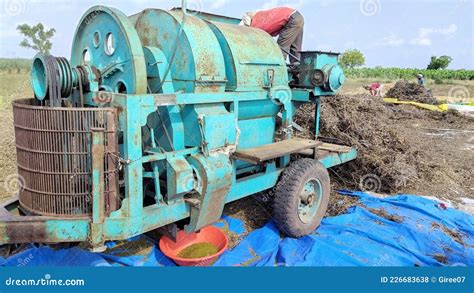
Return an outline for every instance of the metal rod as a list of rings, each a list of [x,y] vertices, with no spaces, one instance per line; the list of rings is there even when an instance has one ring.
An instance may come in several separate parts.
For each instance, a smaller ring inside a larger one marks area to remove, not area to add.
[[[92,208],[93,212],[92,213],[91,236],[90,243],[92,246],[94,251],[98,252],[104,250],[103,230],[103,223],[105,219],[105,205],[104,182],[104,160],[105,156],[104,135],[104,128],[91,128],[92,134],[92,202],[93,200]]]
[[[99,223],[103,222],[104,218],[105,208],[104,185],[104,159],[105,155],[104,138],[104,129],[94,128],[92,131],[93,140],[92,138],[92,172],[93,178],[92,182],[93,208],[92,218],[94,223]]]
[[[286,50],[280,47],[281,50],[287,54],[293,57],[299,62],[301,62],[300,58],[299,58],[293,54]]]
[[[320,97],[317,97],[316,99],[315,112],[315,124],[314,139],[317,139],[319,135],[320,129],[320,121],[321,105],[321,101]]]
[[[185,15],[187,12],[187,0],[182,0],[182,11]]]
[[[156,203],[157,203],[161,202],[162,198],[161,192],[160,189],[159,172],[159,168],[157,162],[151,162],[153,170],[153,176],[155,187],[155,197]],[[156,148],[155,136],[153,128],[150,128],[151,144],[153,148]],[[165,127],[165,125],[162,126]]]

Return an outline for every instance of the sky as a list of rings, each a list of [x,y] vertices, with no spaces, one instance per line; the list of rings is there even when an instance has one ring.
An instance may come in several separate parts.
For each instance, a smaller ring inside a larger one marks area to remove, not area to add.
[[[474,0],[297,0],[188,0],[188,8],[196,10],[240,18],[245,12],[279,6],[287,6],[297,8],[305,16],[304,50],[322,50],[338,52],[353,48],[359,49],[365,55],[367,68],[376,66],[408,68],[426,68],[431,56],[450,55],[453,59],[449,69],[474,69]],[[128,15],[136,13],[146,8],[156,8],[167,9],[181,5],[181,0],[139,0],[131,1],[117,0],[93,1],[87,0],[77,1],[55,0],[0,0],[0,57],[15,58],[31,58],[35,54],[34,50],[22,48],[18,45],[22,39],[16,28],[20,24],[26,23],[31,25],[41,22],[46,26],[56,28],[51,55],[69,57],[74,33],[82,14],[93,5],[104,5],[118,8]]]

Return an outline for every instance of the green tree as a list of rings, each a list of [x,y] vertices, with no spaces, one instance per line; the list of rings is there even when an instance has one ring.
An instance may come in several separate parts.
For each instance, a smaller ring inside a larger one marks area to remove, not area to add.
[[[365,63],[365,58],[364,56],[359,50],[355,49],[347,49],[340,57],[339,62],[343,67],[352,69],[353,68],[364,65]]]
[[[52,46],[50,39],[55,33],[55,29],[53,28],[46,30],[42,23],[38,23],[37,25],[31,26],[27,24],[22,24],[17,27],[18,31],[25,36],[19,45],[26,48],[30,48],[42,53],[48,54]]]
[[[431,70],[446,69],[449,65],[450,63],[453,59],[449,56],[444,55],[439,57],[433,56],[431,57],[431,61],[427,67],[427,69]]]

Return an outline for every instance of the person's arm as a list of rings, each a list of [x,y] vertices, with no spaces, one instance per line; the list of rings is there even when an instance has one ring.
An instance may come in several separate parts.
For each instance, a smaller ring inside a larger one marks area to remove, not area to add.
[[[254,17],[257,12],[258,11],[251,11],[253,12],[248,12],[243,15],[242,20],[239,24],[240,25],[244,25],[250,27],[252,22],[252,18]]]

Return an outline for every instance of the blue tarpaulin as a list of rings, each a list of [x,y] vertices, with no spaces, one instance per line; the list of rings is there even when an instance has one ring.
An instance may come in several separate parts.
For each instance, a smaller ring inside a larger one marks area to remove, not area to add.
[[[457,266],[474,265],[474,216],[465,213],[452,208],[440,207],[439,203],[422,197],[411,195],[401,195],[384,198],[379,198],[360,192],[341,191],[343,195],[359,197],[359,204],[349,209],[346,214],[325,218],[318,229],[312,234],[298,239],[282,237],[273,222],[269,221],[265,226],[250,233],[234,248],[225,252],[214,265],[219,266],[273,266],[277,265],[292,266]],[[133,237],[124,249],[129,251],[113,250],[115,241],[107,244],[112,250],[105,253],[93,253],[77,247],[68,249],[54,250],[46,246],[30,248],[7,259],[0,259],[0,264],[7,266],[170,266],[175,264],[164,256],[150,238],[146,236]],[[240,220],[224,216],[217,226],[224,226],[235,234],[245,233],[244,225]],[[132,250],[133,244],[139,242],[142,247],[144,242],[149,247],[139,254],[127,255]]]

